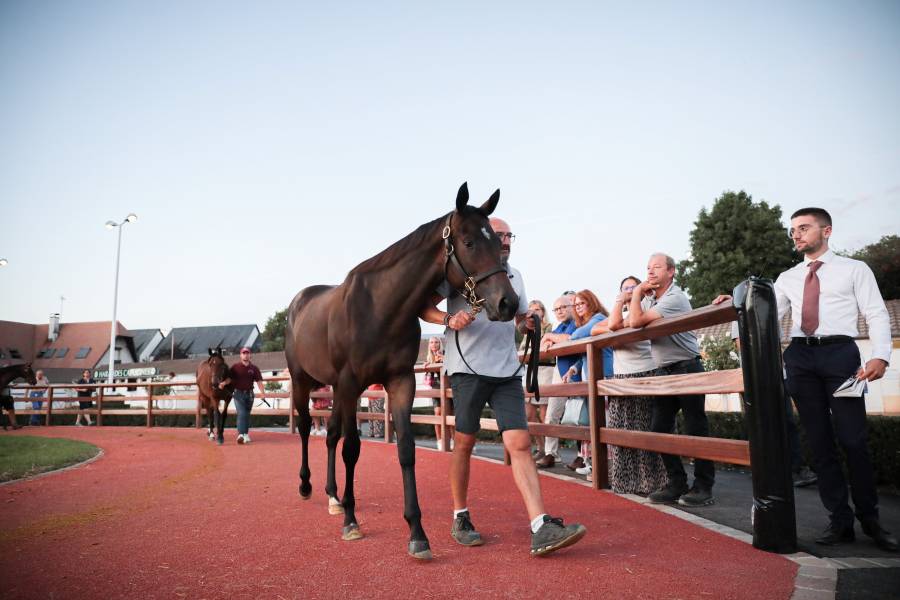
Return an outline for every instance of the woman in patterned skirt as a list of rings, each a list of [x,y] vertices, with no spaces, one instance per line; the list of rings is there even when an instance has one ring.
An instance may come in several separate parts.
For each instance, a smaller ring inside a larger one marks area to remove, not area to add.
[[[611,446],[610,481],[612,491],[616,493],[630,493],[644,496],[666,485],[666,473],[659,453],[635,449]],[[611,397],[608,402],[607,427],[640,431],[650,431],[653,403],[652,397],[643,396]],[[614,378],[621,379],[653,376],[656,367],[651,354],[650,340],[645,340],[614,349]],[[620,283],[620,291],[608,320],[601,324],[610,331],[615,331],[629,326],[628,316],[623,312],[630,302],[632,290],[641,282],[637,277],[629,276]],[[595,326],[593,335],[601,333],[601,327]]]

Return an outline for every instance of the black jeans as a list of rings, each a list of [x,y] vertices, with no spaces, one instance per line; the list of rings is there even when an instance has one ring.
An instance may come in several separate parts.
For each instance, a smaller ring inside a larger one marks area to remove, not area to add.
[[[853,524],[853,511],[849,508],[847,483],[842,471],[834,441],[835,434],[846,454],[852,495],[857,517],[861,520],[878,517],[878,501],[871,461],[868,451],[866,414],[864,398],[835,398],[832,394],[840,384],[855,373],[860,364],[860,353],[855,343],[850,342],[820,346],[808,346],[795,342],[790,344],[784,354],[788,391],[795,400],[812,452],[820,497],[834,524],[844,526]]]
[[[659,433],[674,433],[677,413],[681,410],[684,416],[685,435],[709,437],[709,425],[705,410],[705,395],[683,395],[681,396],[660,396],[655,398],[651,426],[651,431]],[[668,454],[661,454],[666,469],[671,487],[687,487],[687,476],[680,456]],[[694,459],[694,485],[699,488],[710,491],[714,485],[715,471],[713,462],[705,459]],[[657,375],[671,375],[704,372],[703,366],[699,358],[683,361],[658,369]]]

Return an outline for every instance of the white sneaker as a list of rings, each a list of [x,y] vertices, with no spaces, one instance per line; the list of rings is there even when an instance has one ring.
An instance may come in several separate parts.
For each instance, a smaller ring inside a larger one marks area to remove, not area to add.
[[[245,445],[251,443],[251,439],[248,432],[248,434],[243,435]]]
[[[592,469],[591,465],[586,465],[586,466],[579,468],[578,467],[575,471],[576,473],[582,475],[588,475],[592,474]]]
[[[243,444],[245,443],[245,439],[243,434],[238,434],[237,438],[236,439],[237,444]]]

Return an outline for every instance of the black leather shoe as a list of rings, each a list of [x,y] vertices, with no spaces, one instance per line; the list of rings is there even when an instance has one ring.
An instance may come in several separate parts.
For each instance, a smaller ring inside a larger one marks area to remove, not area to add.
[[[873,539],[878,547],[887,551],[894,552],[898,552],[898,539],[882,528],[878,520],[868,520],[861,523],[865,534]]]
[[[842,526],[832,522],[825,530],[821,536],[815,539],[816,544],[829,546],[853,542],[855,539],[855,535],[853,525]]]

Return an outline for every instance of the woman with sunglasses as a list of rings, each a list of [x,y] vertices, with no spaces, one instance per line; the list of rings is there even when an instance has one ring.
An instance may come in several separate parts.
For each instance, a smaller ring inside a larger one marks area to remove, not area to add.
[[[648,451],[611,446],[610,481],[612,491],[619,494],[630,493],[646,496],[650,493],[665,486],[667,479],[665,469],[659,454]],[[650,431],[654,398],[647,396],[609,397],[607,417],[608,427],[640,431]],[[614,349],[614,378],[621,379],[647,377],[655,374],[656,365],[651,354],[651,344],[648,339]],[[628,275],[620,284],[620,291],[608,320],[594,327],[593,335],[621,329],[630,326],[625,310],[631,300],[632,291],[642,282],[636,277]]]

